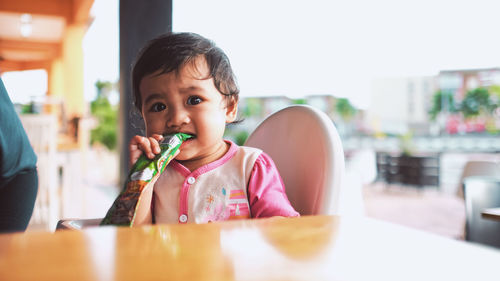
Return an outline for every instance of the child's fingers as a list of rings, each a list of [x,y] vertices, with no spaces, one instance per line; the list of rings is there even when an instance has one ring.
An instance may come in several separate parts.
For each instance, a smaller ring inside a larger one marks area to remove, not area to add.
[[[152,153],[154,153],[153,156],[154,158],[154,154],[157,154],[161,152],[160,146],[158,140],[154,137],[149,137],[148,140],[149,140]],[[151,158],[153,157],[148,157]]]
[[[129,144],[129,161],[130,165],[134,165],[137,160],[143,153],[143,151],[141,149],[141,144],[143,141],[144,137],[143,136],[135,135],[131,140]]]
[[[152,134],[151,137],[152,137],[158,141],[161,141],[163,139],[163,135],[159,134]]]
[[[164,137],[160,134],[152,134],[150,138],[153,148],[153,152],[156,154],[160,153],[161,151],[159,144]]]
[[[149,138],[141,136],[134,136],[131,142],[130,148],[131,152],[134,150],[141,150],[146,156],[147,157],[151,159],[154,158],[154,154],[152,150],[151,141],[152,138]]]

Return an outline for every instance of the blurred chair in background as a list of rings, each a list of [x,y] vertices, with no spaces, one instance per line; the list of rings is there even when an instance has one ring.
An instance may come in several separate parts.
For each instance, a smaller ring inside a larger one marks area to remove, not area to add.
[[[460,186],[458,189],[458,197],[464,198],[463,190],[462,186],[465,178],[473,176],[500,176],[500,163],[495,162],[491,161],[467,161],[463,169],[461,174],[459,184],[460,182]]]
[[[482,217],[481,215],[482,211],[488,208],[496,208],[500,207],[500,176],[496,174],[496,177],[488,177],[482,176],[466,177],[463,182],[463,192],[465,200],[466,219],[465,236],[467,241],[479,243],[500,248],[500,222]]]

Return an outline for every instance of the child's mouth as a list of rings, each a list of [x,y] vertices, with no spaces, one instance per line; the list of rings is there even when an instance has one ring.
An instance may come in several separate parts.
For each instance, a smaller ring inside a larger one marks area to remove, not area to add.
[[[179,148],[181,151],[184,147],[185,149],[185,146],[192,142],[195,138],[195,137],[193,134],[192,137],[187,139],[183,142]]]
[[[196,135],[192,134],[193,133],[181,132],[171,132],[169,133],[163,133],[162,135],[164,138],[168,136],[172,136],[176,134],[180,134],[189,135],[189,138],[186,139],[189,139],[196,138]]]
[[[181,149],[191,142],[195,139],[196,139],[196,135],[195,135],[191,133],[186,133],[188,132],[184,133],[187,134],[191,136],[190,138],[185,139],[180,148]]]

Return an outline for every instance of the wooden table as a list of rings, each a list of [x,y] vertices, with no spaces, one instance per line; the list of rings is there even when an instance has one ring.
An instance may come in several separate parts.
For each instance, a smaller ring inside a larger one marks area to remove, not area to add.
[[[342,218],[335,216],[316,216],[291,219],[276,218],[195,225],[160,225],[137,228],[102,227],[77,231],[66,230],[53,233],[42,232],[0,235],[0,280],[218,280],[425,280],[500,280],[500,251],[493,249],[450,239],[371,219]]]
[[[489,209],[485,209],[481,212],[481,216],[484,218],[500,221],[500,208],[487,208]]]

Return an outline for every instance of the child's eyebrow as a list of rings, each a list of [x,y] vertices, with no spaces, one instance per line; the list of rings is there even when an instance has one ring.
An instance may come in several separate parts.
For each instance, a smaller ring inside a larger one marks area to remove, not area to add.
[[[196,91],[203,91],[205,90],[201,87],[196,86],[192,85],[194,86],[182,87],[184,88],[179,88],[179,92],[184,93]]]
[[[144,104],[146,104],[150,102],[152,100],[158,99],[162,98],[162,95],[157,93],[152,94],[148,95],[148,97],[144,100]]]

